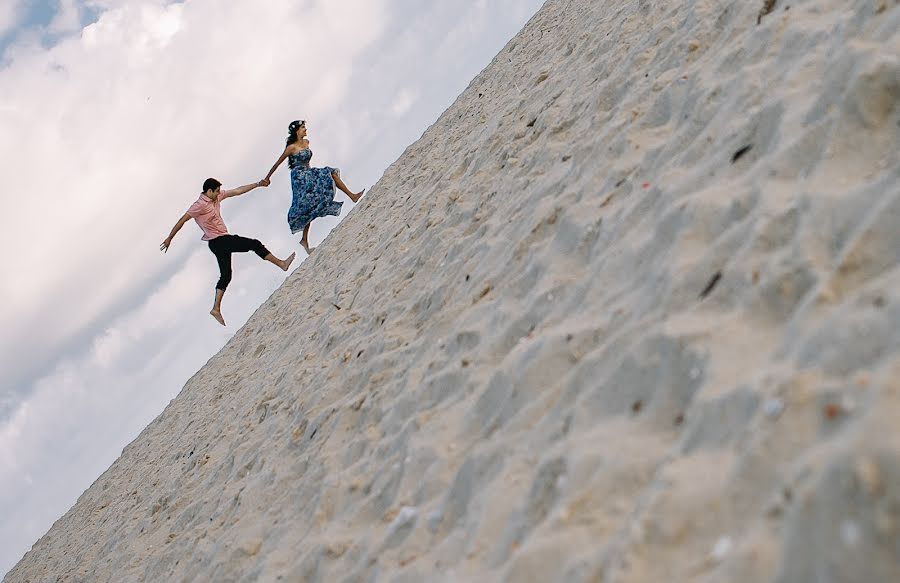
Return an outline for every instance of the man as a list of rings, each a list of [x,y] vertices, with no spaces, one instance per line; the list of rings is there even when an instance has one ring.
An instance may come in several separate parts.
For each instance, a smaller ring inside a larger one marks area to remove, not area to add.
[[[225,322],[221,312],[221,302],[225,291],[232,277],[231,253],[253,251],[261,258],[272,263],[286,272],[295,257],[295,252],[283,260],[272,255],[260,241],[230,234],[221,217],[220,206],[222,200],[244,194],[260,186],[269,186],[269,181],[265,180],[231,190],[221,190],[221,182],[211,177],[203,183],[203,192],[199,198],[178,221],[160,247],[161,251],[166,252],[174,237],[184,224],[193,218],[204,233],[202,240],[208,241],[210,250],[216,257],[220,271],[220,277],[216,286],[214,305],[210,313],[219,323],[225,326]]]

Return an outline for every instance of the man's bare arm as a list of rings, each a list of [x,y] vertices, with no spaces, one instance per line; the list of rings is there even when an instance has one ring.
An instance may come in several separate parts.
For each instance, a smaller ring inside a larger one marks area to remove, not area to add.
[[[173,227],[169,235],[163,242],[160,246],[160,250],[166,252],[172,241],[172,240],[177,233],[183,226],[187,222],[192,218],[189,214],[185,213],[176,223]]]
[[[258,187],[263,186],[268,186],[268,181],[264,180],[251,184],[244,185],[234,189],[224,190],[222,191],[221,198],[223,199],[241,195],[246,193]]]

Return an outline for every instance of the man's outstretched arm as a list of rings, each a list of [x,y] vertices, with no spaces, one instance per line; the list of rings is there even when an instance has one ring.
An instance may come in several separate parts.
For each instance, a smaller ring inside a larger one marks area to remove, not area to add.
[[[172,241],[172,240],[177,233],[183,226],[184,224],[192,218],[189,214],[185,213],[176,223],[173,227],[168,237],[161,243],[160,248],[163,252],[166,252]]]

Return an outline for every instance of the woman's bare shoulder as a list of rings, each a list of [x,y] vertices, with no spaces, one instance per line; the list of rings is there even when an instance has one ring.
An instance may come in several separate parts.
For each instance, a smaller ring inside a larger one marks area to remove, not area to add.
[[[303,143],[303,141],[299,141],[289,145],[285,149],[285,153],[288,155],[295,155],[307,147],[309,143]]]

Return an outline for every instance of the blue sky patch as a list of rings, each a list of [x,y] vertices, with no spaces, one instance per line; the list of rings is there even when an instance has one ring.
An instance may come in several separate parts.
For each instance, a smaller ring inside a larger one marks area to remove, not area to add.
[[[59,41],[61,35],[54,33],[50,33],[47,29],[52,22],[59,9],[59,0],[35,0],[27,4],[24,16],[17,26],[0,37],[0,59],[4,56],[8,47],[16,42],[20,35],[24,33],[37,33],[42,45],[46,48],[51,47]],[[80,6],[82,28],[97,20],[101,12],[99,8]]]

